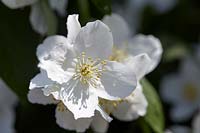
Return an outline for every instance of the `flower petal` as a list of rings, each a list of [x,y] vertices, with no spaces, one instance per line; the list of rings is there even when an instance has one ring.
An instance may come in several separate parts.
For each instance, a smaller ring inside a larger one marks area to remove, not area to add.
[[[151,4],[155,9],[156,7],[156,11],[157,9],[160,13],[164,13],[169,11],[175,7],[178,2],[178,0],[169,0],[165,1],[161,0],[151,0],[149,4]]]
[[[151,59],[151,64],[150,64],[148,72],[150,72],[157,66],[160,61],[161,57],[163,51],[161,43],[158,39],[151,35],[146,36],[144,35],[138,35],[136,36],[128,42],[128,49],[130,54],[134,56],[142,53],[147,53],[148,55]]]
[[[96,132],[101,133],[106,133],[107,129],[108,131],[109,124],[101,115],[100,113],[95,113],[95,117],[94,115],[93,120],[91,124],[92,129]]]
[[[94,113],[96,108],[98,104],[98,98],[94,93],[89,90],[95,88],[90,88],[86,85],[83,84],[77,80],[70,79],[63,87],[61,93],[61,99],[62,101],[65,105],[74,115],[75,119],[82,118],[88,118],[94,116]]]
[[[161,87],[160,91],[162,99],[166,102],[174,104],[178,104],[182,102],[184,98],[182,97],[183,85],[184,83],[182,77],[178,75],[175,73],[176,74],[171,74],[167,76],[163,79],[161,83]]]
[[[199,82],[198,78],[199,80],[200,71],[198,63],[194,60],[194,57],[186,57],[185,59],[184,57],[184,61],[183,59],[181,63],[180,67],[181,65],[180,72],[180,76],[182,76],[183,77],[185,81],[197,84],[198,85],[200,85]]]
[[[96,109],[107,122],[111,122],[113,119],[106,113],[102,110],[100,106],[96,106],[98,107]]]
[[[45,96],[43,93],[42,89],[41,88],[37,88],[37,89],[30,90],[28,94],[28,100],[32,103],[36,103],[45,105],[50,104],[54,104],[58,102],[59,101],[54,100],[53,96],[52,95],[48,96]]]
[[[130,95],[136,87],[137,82],[135,74],[130,71],[128,67],[120,63],[116,62],[109,61],[105,67],[106,71],[103,74],[101,78],[102,85],[103,85],[107,94],[111,97],[113,97],[113,99],[110,99],[110,98],[103,95],[100,95],[98,96],[106,99],[111,100],[119,98],[124,98]]]
[[[127,23],[125,21],[120,15],[116,14],[112,13],[114,14],[111,14],[111,16],[108,16],[108,15],[104,17],[102,21],[110,28],[113,35],[114,43],[116,46],[121,45],[121,44],[129,39],[131,35],[130,30]]]
[[[36,2],[38,0],[1,0],[1,2],[5,4],[7,6],[12,9],[15,9],[20,8],[25,6],[30,5]]]
[[[65,56],[67,53],[68,45],[69,47],[68,42],[66,38],[62,36],[51,36],[44,40],[44,42],[38,46],[37,51],[37,56],[40,61],[39,67],[46,71],[48,76],[50,79],[59,83],[67,82],[70,77],[71,77],[70,73],[67,72],[62,69],[63,65],[65,62],[66,57]]]
[[[194,107],[196,106],[189,104],[191,103],[179,103],[179,105],[177,105],[174,107],[172,109],[170,113],[170,116],[173,121],[178,122],[182,122],[187,120],[190,119],[193,114],[197,108],[198,107]]]
[[[54,36],[47,37],[43,42],[43,43],[38,46],[37,49],[37,54],[36,52],[39,61],[42,62],[47,61],[51,60],[49,61],[54,61],[58,64],[60,64],[64,61],[65,57],[65,55],[67,52],[67,51],[69,44],[67,38],[66,38],[63,36],[58,35],[54,35]]]
[[[124,121],[131,121],[136,119],[141,116],[143,116],[145,115],[147,110],[147,106],[148,104],[146,99],[142,91],[142,88],[140,84],[138,82],[138,86],[137,87],[132,94],[128,97],[123,102],[119,104],[112,114],[118,119]]]
[[[1,78],[0,79],[0,106],[6,106],[11,107],[15,105],[17,103],[18,99],[16,94],[12,91],[11,90]]]
[[[135,73],[137,80],[139,80],[143,78],[147,73],[149,69],[149,67],[151,64],[151,60],[147,54],[143,53],[144,54],[139,54],[133,57],[133,56],[128,57],[123,63],[128,67],[129,67],[130,71],[130,72]]]
[[[43,87],[45,88],[46,87],[49,85],[53,84],[53,81],[50,80],[47,76],[47,75],[46,71],[41,70],[41,73],[37,74],[31,81],[29,87],[30,91],[32,89]]]
[[[69,41],[69,42],[73,44],[74,43],[77,36],[80,31],[81,27],[81,26],[78,19],[79,17],[79,15],[75,15],[77,14],[73,15],[69,15],[67,19],[67,27],[68,33],[67,37]]]
[[[93,118],[82,118],[75,120],[73,115],[69,110],[65,109],[61,111],[60,111],[58,107],[56,109],[56,113],[55,115],[57,124],[61,127],[68,130],[75,130],[77,132],[85,132],[86,130],[87,129],[88,129],[91,123],[92,119]]]
[[[68,0],[57,0],[59,1],[53,0],[49,0],[49,3],[52,9],[56,10],[59,14],[59,15],[64,16],[65,16],[67,12],[67,8]]]
[[[47,33],[48,29],[47,23],[45,17],[43,16],[45,16],[42,8],[39,2],[37,2],[31,6],[31,10],[29,19],[32,27],[33,29],[33,30],[42,35],[45,35]]]
[[[1,108],[0,115],[0,128],[2,133],[15,133],[14,125],[15,119],[15,113],[13,108],[5,107],[3,108]]]
[[[61,68],[63,67],[54,63],[56,62],[51,61],[47,61],[49,62],[41,63],[38,65],[39,67],[47,72],[48,78],[52,79],[51,80],[56,82],[60,84],[65,83],[71,78],[72,74],[72,73],[65,71]]]
[[[58,100],[62,99],[60,97],[59,91],[60,93],[61,87],[59,84],[54,84],[52,85],[51,85],[47,87],[42,89],[45,96],[48,96],[53,95],[54,99]]]
[[[74,47],[78,54],[79,53],[85,52],[87,56],[89,56],[95,58],[108,59],[112,52],[113,42],[112,34],[110,30],[105,24],[98,20],[96,20],[98,21],[86,23],[88,24],[82,28],[77,36],[74,46]]]

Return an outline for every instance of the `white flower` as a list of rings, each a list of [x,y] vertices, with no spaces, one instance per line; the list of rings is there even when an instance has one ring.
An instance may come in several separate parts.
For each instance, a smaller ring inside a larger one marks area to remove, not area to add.
[[[136,74],[137,82],[137,87],[134,91],[130,96],[120,100],[112,102],[113,101],[106,102],[107,106],[106,107],[105,102],[102,103],[104,108],[114,115],[117,118],[121,120],[128,121],[136,119],[140,116],[144,116],[146,114],[147,102],[145,97],[142,91],[142,87],[139,82],[141,78],[142,78],[148,73],[152,71],[158,64],[160,60],[162,53],[162,47],[160,41],[156,38],[152,36],[138,35],[133,38],[131,36],[129,28],[125,21],[120,16],[116,14],[112,14],[111,16],[105,16],[103,20],[104,23],[107,24],[113,33],[114,42],[114,46],[112,55],[109,59],[114,60],[120,62],[129,67],[130,71],[131,72]]]
[[[120,14],[120,15],[124,16],[127,22],[132,25],[132,30],[138,30],[139,26],[140,26],[141,16],[145,8],[145,7],[150,6],[154,8],[160,13],[165,13],[169,11],[175,7],[178,1],[176,0],[129,0],[125,3],[124,7],[121,5],[115,4],[113,8],[113,11]],[[127,15],[124,15],[125,14]]]
[[[47,21],[45,13],[44,13],[46,9],[44,9],[41,3],[41,0],[2,0],[3,3],[7,6],[12,9],[16,9],[25,7],[26,6],[31,6],[31,10],[29,19],[33,29],[34,30],[42,35],[44,35],[46,34],[48,30]],[[48,1],[51,8],[59,13],[59,15],[64,16],[65,16],[66,12],[66,8],[68,3],[68,0],[50,0]]]
[[[0,77],[0,106],[1,106],[0,111],[0,129],[2,133],[14,133],[15,131],[14,127],[15,117],[15,111],[14,109],[17,102],[17,97],[4,82]]]
[[[190,57],[186,57],[183,61],[182,60],[181,67],[178,73],[174,73],[165,77],[161,85],[161,94],[164,100],[167,102],[172,104],[172,109],[170,113],[171,117],[172,120],[181,122],[182,121],[188,120],[193,114],[200,106],[200,84],[199,80],[200,76],[199,62],[194,58]]]
[[[158,39],[154,38],[153,36],[149,36],[139,35],[133,38],[132,38],[128,27],[125,21],[119,16],[115,14],[111,14],[113,15],[104,17],[103,22],[109,26],[113,34],[114,41],[114,45],[112,55],[110,56],[110,60],[114,60],[120,62],[124,64],[129,68],[131,72],[136,74],[137,82],[137,88],[133,91],[131,95],[125,98],[118,100],[112,101],[104,99],[100,99],[100,104],[104,111],[105,111],[109,114],[111,114],[118,119],[124,121],[130,121],[136,119],[140,116],[145,116],[147,107],[148,104],[144,95],[142,91],[142,87],[139,82],[142,77],[146,74],[152,71],[158,64],[160,60],[162,52],[162,48],[160,43]],[[95,115],[91,124],[91,126],[95,132],[103,133],[107,131],[109,123],[103,119],[100,115]]]
[[[28,100],[32,103],[42,104],[45,105],[50,104],[54,104],[57,106],[55,111],[56,123],[62,128],[69,130],[74,130],[77,132],[85,132],[91,125],[92,127],[92,128],[99,132],[104,132],[106,131],[108,127],[108,123],[102,116],[99,112],[95,112],[95,116],[94,116],[90,118],[86,118],[74,119],[73,113],[69,111],[66,107],[60,100],[56,100],[52,95],[48,96],[45,96],[43,91],[42,88],[35,88],[31,90],[30,90],[28,94]]]
[[[200,133],[200,111],[194,118],[192,122],[192,128],[191,128],[184,126],[179,125],[175,125],[170,128],[173,132],[171,133]]]
[[[124,19],[120,16],[116,14],[112,14],[111,16],[106,16],[103,18],[103,22],[110,28],[113,34],[114,42],[114,46],[113,53],[111,57],[112,60],[116,60],[120,62],[126,63],[126,65],[130,65],[132,59],[139,57],[142,55],[147,55],[152,60],[146,60],[146,62],[149,62],[149,66],[147,65],[144,66],[140,64],[134,64],[137,65],[141,65],[141,67],[137,67],[131,66],[133,68],[141,68],[140,73],[141,73],[139,77],[143,77],[146,73],[153,71],[160,61],[163,50],[160,41],[155,37],[151,35],[146,36],[140,34],[133,37],[131,35],[131,31]],[[148,63],[143,63],[146,64]]]
[[[32,89],[38,87],[44,87],[43,91],[46,96],[53,95],[56,100],[61,100],[66,107],[73,113],[75,119],[82,118],[88,118],[94,116],[95,109],[101,112],[98,103],[98,98],[101,98],[110,100],[114,100],[127,97],[132,93],[135,88],[137,83],[135,73],[130,73],[130,69],[125,66],[124,64],[113,61],[107,60],[112,53],[113,42],[112,35],[109,28],[99,20],[89,23],[85,26],[81,28],[78,19],[78,15],[70,15],[67,22],[68,32],[68,37],[66,38],[62,36],[55,36],[49,37],[41,44],[39,46],[37,50],[37,55],[40,62],[39,66],[42,70],[40,74],[38,75],[32,80],[29,88]],[[146,56],[141,56],[143,57],[138,57],[136,61],[145,60]],[[47,75],[45,78],[43,70]],[[101,114],[104,116],[106,114]]]
[[[22,8],[23,7],[30,5],[38,1],[39,0],[1,0],[3,4],[4,4],[8,7],[12,9]]]
[[[56,121],[59,126],[65,129],[72,130],[76,130],[78,132],[84,132],[89,126],[92,120],[91,118],[84,118],[84,123],[82,119],[75,120],[73,115],[64,105],[61,101],[55,99],[52,95],[48,96],[45,96],[42,90],[42,88],[35,88],[31,90],[30,90],[28,94],[28,100],[33,103],[44,104],[42,105],[51,104],[55,104],[57,105],[55,113]]]

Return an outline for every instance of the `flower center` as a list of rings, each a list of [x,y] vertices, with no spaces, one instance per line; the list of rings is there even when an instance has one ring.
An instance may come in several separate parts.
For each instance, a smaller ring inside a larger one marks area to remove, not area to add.
[[[57,104],[57,108],[59,112],[63,112],[67,109],[66,108],[62,101],[61,101]]]
[[[80,71],[81,75],[85,77],[88,76],[88,77],[92,75],[93,74],[92,67],[92,66],[87,64],[83,64],[80,69]]]
[[[117,49],[115,46],[112,51],[112,54],[109,58],[109,60],[114,61],[120,62],[124,60],[126,57],[127,59],[128,54],[127,56],[127,53],[125,49]]]
[[[106,113],[111,114],[116,108],[117,110],[117,106],[123,102],[127,101],[125,99],[115,100],[117,101],[112,101],[104,99],[99,99],[99,104],[102,108],[103,106],[103,110],[104,109]]]
[[[193,85],[191,84],[187,84],[184,89],[183,94],[184,98],[188,100],[189,101],[194,101],[198,96],[197,88]]]
[[[76,80],[80,80],[80,82],[84,84],[91,85],[96,88],[98,84],[98,82],[99,82],[102,75],[103,71],[105,71],[105,68],[104,68],[106,64],[106,62],[104,59],[103,61],[99,59],[95,59],[94,61],[91,57],[86,57],[85,53],[83,51],[82,54],[78,57],[76,58],[75,73],[73,76],[73,79]]]

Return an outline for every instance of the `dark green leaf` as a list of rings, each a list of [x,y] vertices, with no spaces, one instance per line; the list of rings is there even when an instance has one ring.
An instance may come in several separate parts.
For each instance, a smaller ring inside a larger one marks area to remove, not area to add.
[[[144,119],[149,126],[153,129],[155,133],[163,133],[164,131],[164,118],[161,102],[159,101],[161,101],[156,91],[152,85],[147,81],[149,80],[143,79],[141,83],[142,83],[143,89],[143,91],[146,97],[148,102],[148,106],[147,113],[144,117]]]
[[[181,44],[178,44],[174,45],[170,47],[165,51],[163,56],[165,57],[163,57],[164,61],[172,61],[178,59],[180,59],[186,57],[189,53],[189,52],[188,48]]]
[[[101,12],[103,14],[110,14],[111,12],[111,0],[90,0],[95,7],[96,8],[100,11],[98,12]]]

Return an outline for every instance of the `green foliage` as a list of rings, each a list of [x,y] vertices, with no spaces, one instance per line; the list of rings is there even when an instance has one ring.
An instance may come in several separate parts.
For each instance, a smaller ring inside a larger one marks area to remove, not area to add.
[[[147,113],[144,117],[144,121],[150,126],[155,133],[163,133],[164,131],[164,116],[161,103],[158,95],[156,91],[152,85],[147,81],[149,80],[143,79],[141,83],[142,83],[143,89],[143,91],[146,97],[148,102],[148,106]]]
[[[89,0],[90,4],[90,9],[91,17],[97,19],[102,19],[103,16],[107,14],[111,14],[111,0]]]
[[[80,19],[81,23],[85,25],[90,19],[91,16],[90,15],[89,4],[88,0],[78,0],[78,4],[80,15]]]
[[[103,14],[110,14],[111,12],[111,0],[90,0],[91,2],[95,7],[96,9],[97,7],[97,11],[98,9],[100,13],[101,12]]]
[[[166,50],[164,53],[163,57],[165,61],[172,61],[178,59],[184,58],[185,57],[189,54],[189,50],[185,46],[180,44],[175,44],[177,45],[174,45],[170,47],[167,49]]]

